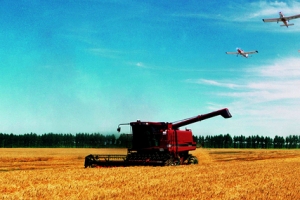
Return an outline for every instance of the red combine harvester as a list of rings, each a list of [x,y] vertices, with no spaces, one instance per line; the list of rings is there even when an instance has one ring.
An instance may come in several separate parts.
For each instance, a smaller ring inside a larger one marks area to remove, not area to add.
[[[196,149],[196,142],[193,141],[192,131],[189,129],[179,130],[180,127],[200,121],[220,115],[226,118],[231,118],[231,114],[227,108],[225,108],[220,110],[179,121],[174,123],[160,122],[143,122],[138,120],[134,122],[119,125],[117,130],[120,132],[120,125],[130,125],[132,130],[132,147],[128,149],[127,155],[90,155],[86,156],[84,165],[85,167],[110,166],[153,166],[165,166],[187,164],[197,164],[198,162],[197,158],[188,152]]]

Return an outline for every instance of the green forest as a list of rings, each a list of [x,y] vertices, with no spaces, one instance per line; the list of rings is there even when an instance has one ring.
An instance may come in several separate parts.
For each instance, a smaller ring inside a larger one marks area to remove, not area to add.
[[[33,133],[28,133],[20,135],[0,133],[0,148],[102,148],[106,147],[119,148],[130,147],[131,143],[131,135],[127,134],[121,134],[117,136],[113,134],[89,133],[66,134],[48,133],[40,135]],[[280,149],[284,148],[289,149],[295,149],[300,147],[300,136],[292,135],[286,137],[278,136],[276,135],[274,138],[255,135],[251,136],[232,136],[229,134],[224,135],[220,134],[221,135],[207,136],[193,136],[194,140],[197,144],[197,147],[212,148],[263,148],[267,149],[271,148]]]

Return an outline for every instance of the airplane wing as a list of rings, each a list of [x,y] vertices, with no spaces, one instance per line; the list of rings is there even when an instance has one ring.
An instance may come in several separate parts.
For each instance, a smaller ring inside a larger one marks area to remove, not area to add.
[[[271,18],[267,19],[261,19],[265,22],[276,22],[281,21],[281,18]]]
[[[282,21],[282,19],[280,18],[270,18],[268,19],[261,19],[265,22],[275,22]],[[300,18],[300,14],[297,15],[286,17],[283,18],[288,21],[294,19]]]
[[[226,54],[238,54],[238,52],[226,52]]]
[[[285,17],[286,20],[290,20],[300,18],[300,14],[296,15],[287,17]]]
[[[257,51],[250,51],[246,52],[243,53],[247,54],[254,54],[259,52]]]

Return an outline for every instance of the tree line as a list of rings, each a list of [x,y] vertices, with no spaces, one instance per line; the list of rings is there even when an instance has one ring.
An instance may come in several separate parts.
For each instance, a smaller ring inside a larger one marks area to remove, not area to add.
[[[224,135],[220,134],[222,135],[208,136],[193,136],[198,146],[200,146],[208,148],[266,148],[264,149],[273,148],[279,149],[284,148],[299,148],[300,146],[300,136],[296,135],[290,135],[286,137],[278,136],[277,135],[273,138],[266,136],[267,137],[257,135],[249,136],[242,136],[244,135],[231,137],[231,135],[229,134]]]
[[[91,134],[87,133],[67,134],[63,134],[47,133],[40,135],[33,133],[27,133],[22,135],[6,134],[0,133],[0,147],[5,148],[31,147],[34,148],[38,147],[47,148],[90,148],[113,147],[126,147],[128,144],[128,136],[125,134],[121,134],[118,138],[113,134],[108,134],[106,135],[98,133],[93,133]]]
[[[44,148],[90,148],[113,147],[128,147],[131,143],[131,135],[125,134],[121,134],[117,136],[113,134],[89,133],[65,134],[46,133],[41,135],[34,133],[28,133],[20,135],[0,133],[0,148],[14,148],[29,147],[34,148],[39,147]],[[229,134],[221,135],[207,136],[193,136],[198,147],[211,148],[282,148],[300,148],[300,136],[296,135],[291,135],[286,137],[278,136],[277,135],[273,138],[266,136],[266,137],[257,135],[249,136],[232,136]]]

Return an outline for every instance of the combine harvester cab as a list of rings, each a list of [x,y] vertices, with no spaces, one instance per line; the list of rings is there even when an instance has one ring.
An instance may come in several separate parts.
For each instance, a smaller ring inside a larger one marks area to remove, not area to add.
[[[120,125],[130,125],[132,133],[132,147],[128,149],[127,155],[90,155],[86,156],[84,166],[87,167],[94,167],[101,166],[105,167],[112,166],[167,166],[187,164],[197,164],[198,162],[197,158],[188,152],[196,149],[196,142],[193,141],[193,135],[191,129],[179,130],[180,127],[200,121],[220,115],[225,118],[231,118],[231,114],[227,108],[225,108],[220,110],[179,121],[174,123],[162,122],[143,122],[139,120],[138,121],[119,125],[117,129],[119,133],[121,129]]]

